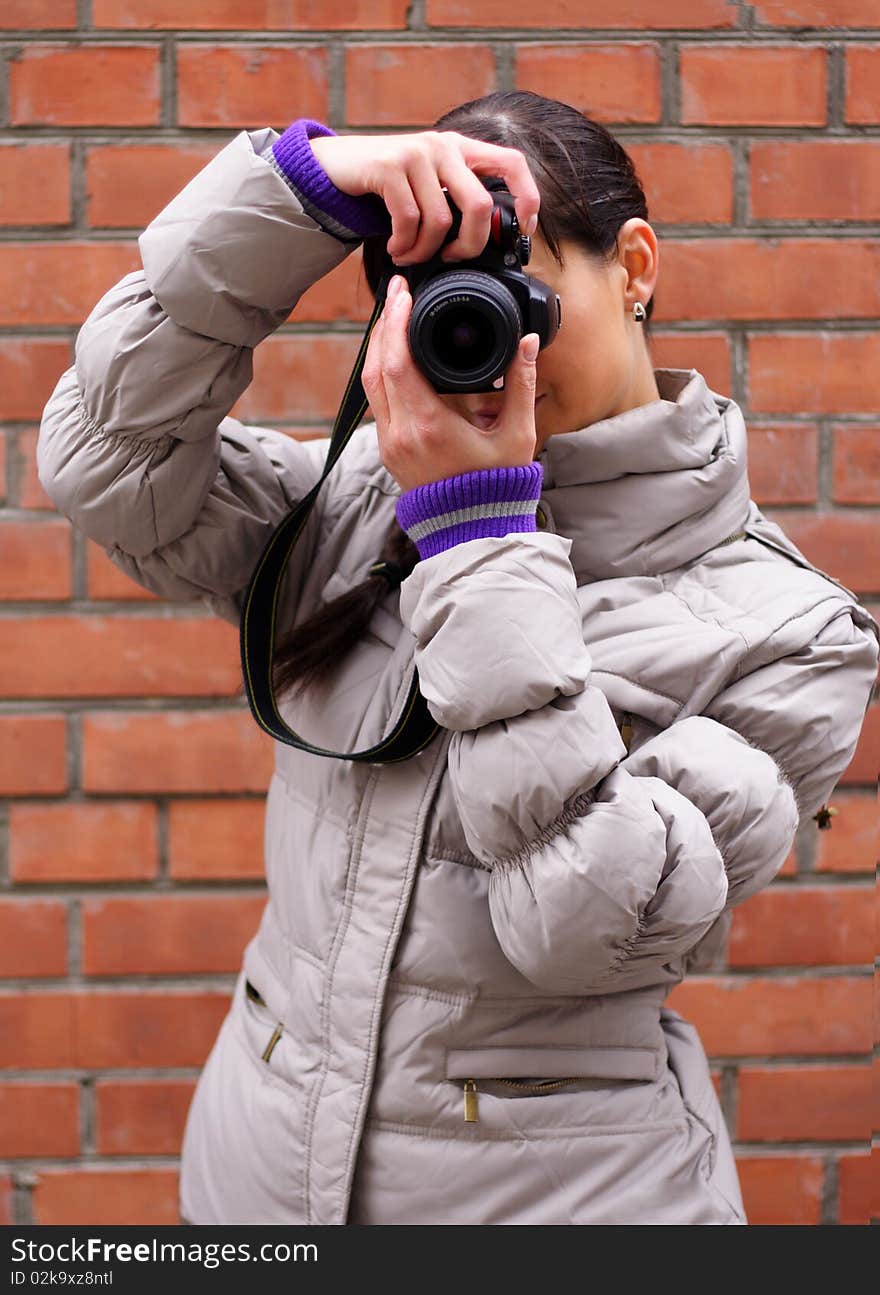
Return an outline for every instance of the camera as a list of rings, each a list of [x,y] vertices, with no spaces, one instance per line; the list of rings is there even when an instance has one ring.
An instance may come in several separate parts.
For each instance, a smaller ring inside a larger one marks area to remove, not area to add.
[[[437,392],[489,392],[514,359],[520,339],[528,332],[537,332],[542,350],[553,341],[561,324],[561,303],[558,294],[541,281],[522,272],[531,254],[531,238],[520,232],[513,198],[502,177],[479,177],[494,198],[489,237],[478,257],[451,263],[440,260],[439,250],[429,261],[393,269],[406,279],[412,298],[408,339],[413,360]],[[452,214],[452,223],[443,242],[443,248],[458,236],[462,215],[447,190],[443,190]]]

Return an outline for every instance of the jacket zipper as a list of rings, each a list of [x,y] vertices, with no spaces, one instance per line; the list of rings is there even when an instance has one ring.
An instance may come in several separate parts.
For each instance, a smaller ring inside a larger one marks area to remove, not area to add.
[[[575,1076],[552,1081],[544,1081],[537,1083],[531,1083],[500,1077],[484,1077],[492,1081],[506,1084],[513,1087],[541,1092],[545,1092],[575,1081],[580,1077]],[[476,1079],[467,1079],[464,1085],[464,1118],[466,1122],[478,1122],[477,1091]]]
[[[730,543],[747,537],[747,533],[745,530],[741,530],[736,532],[719,542],[715,547],[721,547]]]

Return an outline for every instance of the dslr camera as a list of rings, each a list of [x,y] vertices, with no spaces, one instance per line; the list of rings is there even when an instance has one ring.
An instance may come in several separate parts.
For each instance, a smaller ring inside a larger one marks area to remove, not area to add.
[[[412,301],[407,337],[413,359],[437,393],[493,391],[495,382],[513,361],[520,339],[528,332],[537,332],[542,350],[553,341],[561,325],[561,304],[559,296],[543,282],[522,272],[531,254],[531,237],[520,232],[513,197],[502,177],[480,177],[494,200],[489,236],[482,252],[475,258],[451,263],[442,261],[438,252],[427,262],[393,268],[407,280]],[[442,248],[458,236],[462,215],[447,190],[443,190],[453,217]]]

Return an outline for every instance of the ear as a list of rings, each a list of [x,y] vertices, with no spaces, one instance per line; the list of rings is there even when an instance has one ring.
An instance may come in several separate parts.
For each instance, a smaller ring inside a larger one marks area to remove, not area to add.
[[[617,236],[618,258],[625,275],[623,283],[624,298],[627,310],[631,310],[636,299],[646,305],[653,294],[659,271],[659,246],[656,233],[648,222],[639,217],[632,217],[621,226]]]

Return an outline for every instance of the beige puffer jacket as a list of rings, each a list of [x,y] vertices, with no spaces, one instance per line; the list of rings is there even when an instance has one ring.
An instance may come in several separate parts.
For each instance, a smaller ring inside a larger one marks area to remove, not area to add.
[[[538,531],[469,541],[422,562],[380,605],[367,635],[342,665],[329,703],[308,699],[281,711],[298,734],[335,751],[363,750],[388,733],[417,663],[423,694],[442,731],[419,755],[398,765],[351,764],[277,744],[264,830],[269,899],[189,1111],[182,1156],[181,1213],[195,1223],[745,1223],[730,1143],[696,1030],[663,1003],[671,988],[724,941],[730,908],[769,883],[787,855],[799,820],[820,808],[852,757],[876,673],[880,629],[851,592],[809,564],[749,498],[744,420],[735,401],[711,392],[697,370],[656,369],[660,400],[547,442]],[[260,153],[274,131],[239,134],[148,227],[140,241],[144,270],[129,274],[96,305],[44,413],[37,450],[40,479],[58,508],[135,580],[167,599],[200,599],[235,625],[250,572],[274,528],[321,474],[329,440],[306,443],[226,417],[252,376],[252,349],[286,319],[302,293],[352,250],[315,224]],[[286,577],[278,633],[365,576],[393,519],[398,486],[380,461],[374,424],[361,425],[326,483]]]

